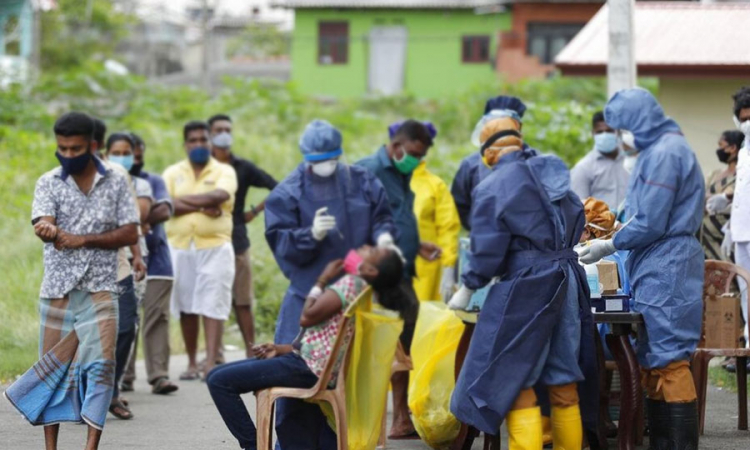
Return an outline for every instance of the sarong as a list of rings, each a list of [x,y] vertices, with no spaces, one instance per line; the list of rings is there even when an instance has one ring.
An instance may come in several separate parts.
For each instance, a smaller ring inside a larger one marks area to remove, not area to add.
[[[115,350],[118,322],[118,307],[115,293],[105,291],[92,293],[73,289],[65,298],[52,299],[40,298],[40,360],[6,390],[4,395],[23,416],[33,425],[50,425],[62,422],[84,422],[99,430],[103,428],[113,392],[115,365]]]

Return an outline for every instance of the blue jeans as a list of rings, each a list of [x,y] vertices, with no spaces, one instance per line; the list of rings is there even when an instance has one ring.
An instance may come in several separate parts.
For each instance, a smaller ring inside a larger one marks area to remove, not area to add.
[[[310,388],[318,381],[318,377],[312,372],[302,358],[293,352],[278,357],[266,360],[248,359],[218,366],[209,373],[207,383],[210,393],[219,412],[229,430],[238,441],[241,448],[257,450],[256,429],[240,395],[246,393],[273,387]]]
[[[118,283],[119,291],[118,300],[119,312],[117,341],[115,357],[116,361],[115,376],[115,381],[113,394],[113,398],[119,398],[119,384],[129,361],[132,346],[136,336],[138,319],[138,302],[134,288],[134,280],[132,276],[129,276]]]

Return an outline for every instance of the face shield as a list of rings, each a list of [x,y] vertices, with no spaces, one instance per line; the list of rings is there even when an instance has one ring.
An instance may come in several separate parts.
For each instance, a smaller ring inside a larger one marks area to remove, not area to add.
[[[471,136],[471,142],[475,147],[479,147],[482,145],[481,138],[481,134],[482,130],[487,123],[495,119],[506,118],[510,118],[514,120],[518,123],[518,127],[520,130],[521,122],[520,116],[515,111],[507,109],[503,109],[501,110],[492,110],[481,118],[479,120],[475,126]]]

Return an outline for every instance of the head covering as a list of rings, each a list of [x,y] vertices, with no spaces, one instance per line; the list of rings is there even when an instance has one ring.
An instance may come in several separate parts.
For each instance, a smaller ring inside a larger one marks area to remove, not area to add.
[[[604,110],[605,120],[608,125],[615,129],[627,130],[633,133],[636,148],[641,151],[648,149],[653,144],[663,135],[667,133],[681,133],[680,129],[676,122],[666,116],[661,106],[649,91],[641,88],[632,88],[618,91],[608,102]]]
[[[610,210],[607,204],[603,201],[590,197],[584,200],[584,206],[586,221],[586,228],[594,238],[609,237],[614,230],[615,216]]]
[[[211,141],[212,145],[219,148],[230,148],[233,142],[232,135],[226,132],[222,132],[214,136]]]
[[[388,128],[389,139],[392,139],[398,131],[404,122],[405,121],[401,120],[390,124]],[[435,139],[438,133],[433,123],[429,121],[425,121],[421,123],[426,127],[431,138]]]
[[[526,105],[519,98],[512,96],[499,96],[488,99],[485,105],[484,114],[488,114],[491,110],[512,110],[518,115],[519,119],[522,118],[526,110]]]
[[[311,162],[321,161],[335,158],[340,156],[343,152],[341,147],[342,141],[341,133],[327,121],[316,119],[309,123],[306,127],[299,141],[299,147],[306,161]]]
[[[520,132],[520,124],[515,120],[509,117],[505,117],[492,120],[485,124],[480,133],[480,141],[482,145],[481,153],[484,160],[489,166],[494,166],[501,157],[508,153],[522,150],[523,143]]]

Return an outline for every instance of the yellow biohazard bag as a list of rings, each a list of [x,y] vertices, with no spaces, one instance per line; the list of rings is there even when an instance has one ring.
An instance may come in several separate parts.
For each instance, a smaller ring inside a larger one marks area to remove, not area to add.
[[[373,306],[371,295],[361,299],[354,312],[355,324],[354,339],[350,347],[349,360],[346,375],[346,392],[348,435],[349,450],[372,450],[376,448],[381,429],[381,423],[386,403],[392,364],[399,337],[403,328],[403,322],[396,313]],[[331,428],[335,429],[333,411],[327,403],[320,404]]]
[[[409,388],[409,407],[412,413],[412,420],[417,431],[422,440],[434,449],[449,449],[459,432],[460,424],[450,411],[450,399],[455,386],[454,366],[457,348],[465,326],[458,317],[443,304],[438,302],[420,302],[420,309],[411,350],[411,356],[414,369],[411,373]]]

